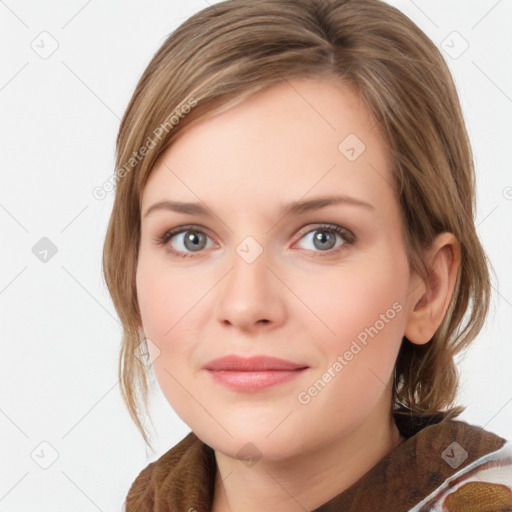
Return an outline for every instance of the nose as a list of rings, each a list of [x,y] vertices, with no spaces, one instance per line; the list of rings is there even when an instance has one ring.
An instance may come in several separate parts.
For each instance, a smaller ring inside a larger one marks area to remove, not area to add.
[[[265,250],[255,257],[256,247],[248,245],[250,251],[243,251],[248,247],[241,244],[233,254],[230,261],[232,265],[228,273],[219,285],[217,307],[216,313],[219,321],[226,326],[235,327],[246,332],[274,328],[282,324],[285,317],[285,295],[286,288],[277,276],[278,272],[270,260]]]

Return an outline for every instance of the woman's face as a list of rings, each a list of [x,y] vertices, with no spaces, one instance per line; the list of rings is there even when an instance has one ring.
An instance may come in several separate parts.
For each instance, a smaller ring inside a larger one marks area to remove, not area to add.
[[[207,444],[230,457],[241,458],[247,442],[262,458],[277,459],[315,449],[347,435],[376,409],[391,415],[391,385],[394,365],[405,328],[411,280],[402,233],[400,209],[393,192],[389,156],[377,122],[350,88],[327,80],[302,79],[276,85],[254,95],[234,107],[187,128],[157,162],[143,192],[140,248],[136,280],[139,304],[155,375],[164,394],[180,418]],[[204,369],[208,362],[226,355],[246,357],[265,355],[290,361],[305,369],[284,373],[237,374],[261,387],[231,387],[217,377],[235,375]],[[285,205],[328,197],[347,199],[284,211]],[[179,211],[152,206],[163,201],[199,204]],[[184,230],[160,245],[154,241],[176,227]],[[287,377],[272,386],[261,386],[264,375]]]

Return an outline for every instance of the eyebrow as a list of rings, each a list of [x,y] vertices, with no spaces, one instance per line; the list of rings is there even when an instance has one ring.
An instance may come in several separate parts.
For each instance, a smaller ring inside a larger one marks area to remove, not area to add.
[[[346,204],[363,207],[369,210],[375,210],[374,206],[369,203],[353,197],[342,195],[344,196],[326,196],[318,197],[313,199],[297,201],[281,205],[280,211],[280,215],[284,216],[288,214],[300,214],[321,209],[328,206],[339,204]],[[144,217],[146,217],[152,212],[158,210],[164,210],[193,215],[210,216],[209,210],[200,203],[163,200],[150,206],[145,212]]]

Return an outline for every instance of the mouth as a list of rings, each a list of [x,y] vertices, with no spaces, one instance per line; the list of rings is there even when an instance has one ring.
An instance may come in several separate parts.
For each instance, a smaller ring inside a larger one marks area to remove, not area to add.
[[[249,372],[268,371],[291,371],[309,367],[304,364],[295,363],[284,359],[263,355],[246,358],[235,355],[229,355],[210,361],[204,365],[204,369],[215,371],[245,371]]]
[[[267,356],[256,356],[249,358],[245,358],[234,355],[230,355],[208,362],[204,367],[212,377],[214,381],[235,391],[256,392],[279,384],[283,384],[303,374],[309,368],[306,364],[301,364],[278,358]]]

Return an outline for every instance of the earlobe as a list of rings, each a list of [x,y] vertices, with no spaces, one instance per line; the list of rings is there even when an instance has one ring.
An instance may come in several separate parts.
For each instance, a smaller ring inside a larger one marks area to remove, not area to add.
[[[425,344],[430,341],[432,337],[444,319],[453,294],[460,263],[460,246],[455,236],[451,233],[445,232],[437,236],[432,245],[425,255],[425,260],[428,270],[427,278],[423,279],[416,275],[411,287],[408,303],[408,315],[404,335],[412,342],[416,344]]]

